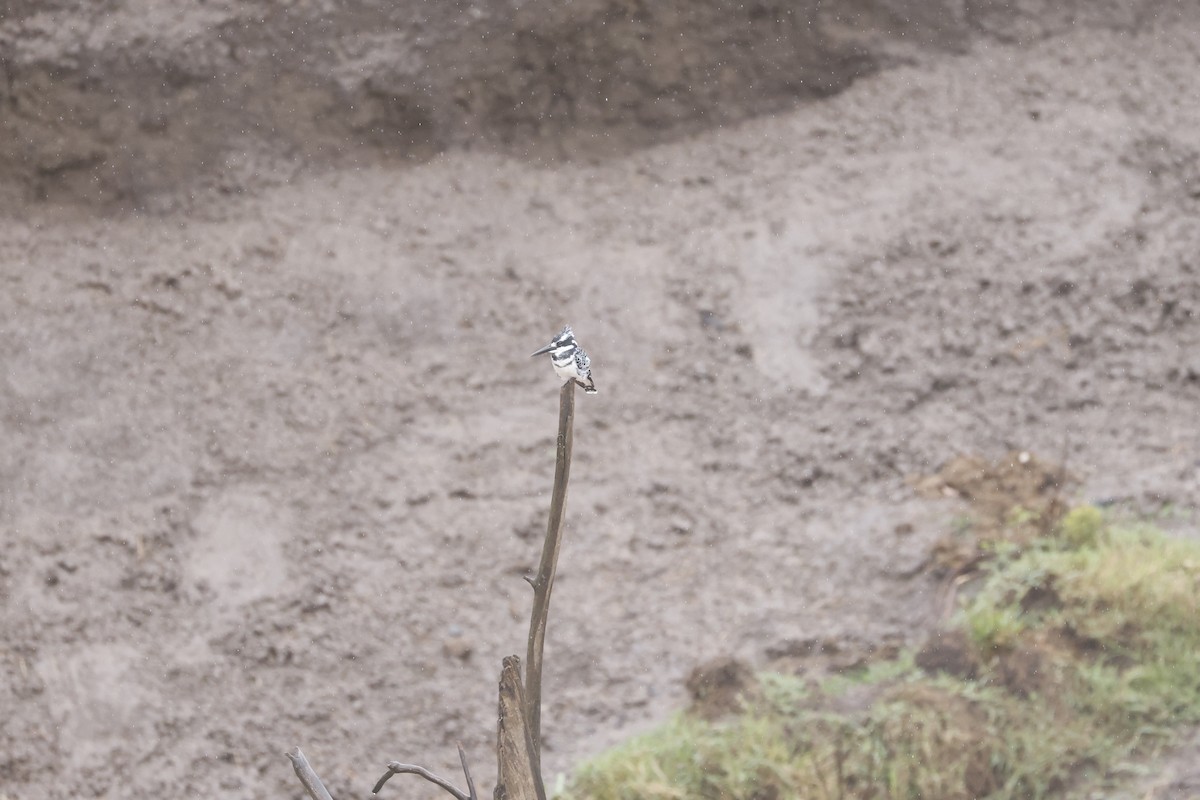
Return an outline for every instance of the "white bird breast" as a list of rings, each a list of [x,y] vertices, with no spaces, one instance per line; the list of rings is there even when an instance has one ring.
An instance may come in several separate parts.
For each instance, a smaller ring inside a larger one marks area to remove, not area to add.
[[[552,362],[556,373],[559,377],[565,379],[582,378],[577,369],[573,356],[565,362],[560,364],[557,360]]]

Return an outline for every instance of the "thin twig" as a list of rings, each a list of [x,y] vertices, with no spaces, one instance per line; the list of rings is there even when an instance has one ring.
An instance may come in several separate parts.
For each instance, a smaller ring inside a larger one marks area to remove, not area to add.
[[[560,392],[560,411],[556,453],[556,466],[547,532],[537,576],[533,582],[534,600],[527,649],[525,684],[526,717],[532,744],[531,758],[537,784],[541,787],[540,760],[540,722],[543,650],[551,595],[562,537],[565,506],[573,442],[574,381],[567,381]]]
[[[469,800],[477,800],[477,792],[470,772],[464,748],[461,742],[457,742],[457,746],[468,789]]]
[[[452,795],[458,800],[475,800],[473,793],[469,795],[464,793],[455,787],[447,780],[436,775],[424,767],[392,761],[387,763],[387,771],[374,786],[371,794],[376,795],[394,774],[415,774],[440,787]]]
[[[299,747],[295,747],[285,755],[291,760],[295,773],[308,793],[312,800],[332,800],[331,796]]]

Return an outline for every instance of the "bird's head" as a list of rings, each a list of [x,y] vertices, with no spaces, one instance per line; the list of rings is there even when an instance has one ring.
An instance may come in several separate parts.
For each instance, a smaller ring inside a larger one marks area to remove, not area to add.
[[[575,345],[575,339],[571,328],[568,324],[550,343],[531,354],[532,357],[555,351],[561,348]]]

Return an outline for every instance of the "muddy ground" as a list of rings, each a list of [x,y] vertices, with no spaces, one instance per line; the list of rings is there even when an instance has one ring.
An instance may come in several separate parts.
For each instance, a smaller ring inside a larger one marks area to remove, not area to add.
[[[262,90],[263,72],[232,86],[224,72],[177,80],[167,89],[200,105],[117,111],[108,129],[90,117],[6,116],[0,243],[0,665],[0,797],[301,796],[283,751],[300,743],[338,796],[363,796],[391,758],[455,772],[454,741],[464,740],[488,794],[499,659],[522,650],[530,597],[521,577],[536,565],[553,467],[557,390],[549,365],[526,357],[568,320],[592,355],[599,395],[579,397],[567,534],[547,644],[544,763],[550,776],[684,705],[683,679],[698,662],[729,653],[757,663],[815,637],[860,646],[918,642],[942,612],[940,584],[922,568],[957,510],[914,493],[912,480],[961,453],[1066,455],[1081,497],[1186,517],[1200,501],[1200,226],[1200,14],[1174,3],[1090,4],[1087,16],[1028,2],[1007,21],[988,3],[964,4],[959,28],[912,45],[844,20],[827,60],[846,69],[829,85],[774,83],[723,114],[681,112],[671,119],[578,114],[531,132],[507,118],[430,110],[422,146],[354,139],[334,121],[274,96],[270,101],[330,127],[231,141],[241,103]],[[153,51],[204,53],[210,13],[233,13],[234,3],[196,4],[178,51],[163,33],[182,30],[154,5],[52,2],[53,13],[15,2],[0,22],[10,113],[22,79],[80,49],[68,33],[106,53]],[[42,88],[59,103],[95,87],[64,63]],[[680,106],[723,109],[744,73]],[[203,142],[174,137],[175,109]],[[157,169],[129,168],[121,139]],[[395,780],[395,796],[437,796]],[[124,81],[141,73],[96,57]],[[572,74],[594,75],[607,50]]]

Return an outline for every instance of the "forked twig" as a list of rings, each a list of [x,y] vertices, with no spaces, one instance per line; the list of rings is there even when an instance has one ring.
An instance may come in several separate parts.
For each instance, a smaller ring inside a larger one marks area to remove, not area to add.
[[[291,760],[295,773],[305,788],[312,800],[332,800],[331,796],[299,747],[295,747],[285,755]]]
[[[560,411],[556,453],[556,465],[547,532],[537,576],[530,582],[534,590],[534,600],[527,646],[526,668],[524,689],[526,709],[526,719],[532,744],[531,758],[535,777],[541,784],[540,761],[541,738],[540,724],[543,652],[550,601],[562,538],[565,506],[573,442],[573,426],[575,381],[567,381],[560,392]]]
[[[469,792],[465,793],[458,789],[445,779],[420,766],[391,761],[387,763],[388,770],[377,782],[372,790],[372,795],[377,795],[390,778],[397,774],[415,774],[436,785],[452,795],[458,800],[477,800],[476,790],[469,768],[464,748],[461,743],[457,745]]]

